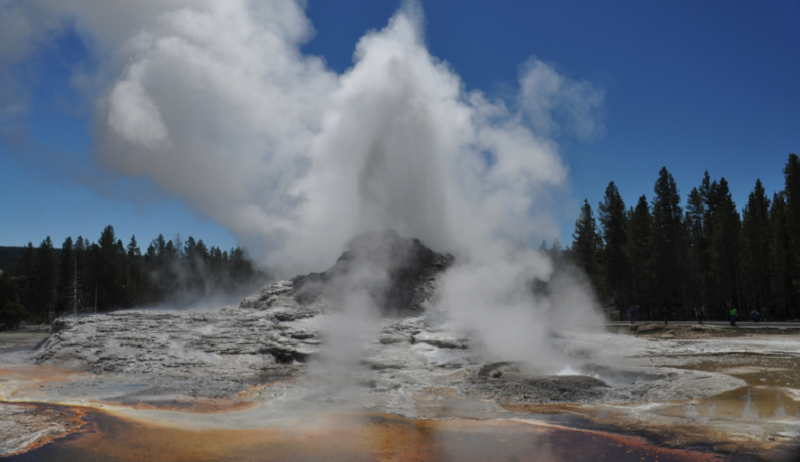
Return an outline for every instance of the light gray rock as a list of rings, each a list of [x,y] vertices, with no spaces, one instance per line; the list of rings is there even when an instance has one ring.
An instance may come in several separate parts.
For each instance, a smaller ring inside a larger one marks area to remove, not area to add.
[[[468,348],[467,338],[448,336],[447,334],[426,332],[421,332],[411,337],[412,344],[417,342],[430,344],[439,348],[458,349],[464,349]]]
[[[555,358],[544,358],[551,369],[561,360],[561,367],[554,370],[540,370],[519,362],[487,363],[480,339],[468,339],[461,333],[447,329],[442,314],[429,309],[428,298],[433,297],[437,276],[452,262],[452,257],[436,254],[414,240],[403,240],[391,233],[377,233],[356,241],[330,270],[270,284],[259,293],[243,299],[239,305],[207,311],[128,310],[100,315],[57,319],[47,340],[34,356],[36,363],[61,366],[92,372],[98,376],[64,385],[63,392],[112,397],[118,400],[133,400],[138,396],[230,396],[255,384],[271,383],[270,396],[280,397],[291,387],[296,394],[306,393],[332,402],[343,398],[334,396],[338,387],[319,386],[331,380],[330,374],[341,374],[337,382],[366,384],[367,394],[386,393],[381,399],[349,400],[355,406],[373,406],[367,409],[416,417],[415,396],[427,389],[448,389],[460,397],[502,403],[564,403],[640,402],[700,398],[741,386],[743,382],[725,375],[672,369],[589,366],[607,346],[608,334],[580,333],[580,341],[564,332],[550,332],[546,339]],[[326,351],[326,321],[342,315],[342,301],[334,286],[361,260],[378,250],[389,255],[405,255],[399,264],[389,267],[389,284],[383,292],[387,304],[373,332],[352,332],[357,347],[347,353],[350,360],[338,365],[336,355]],[[627,343],[619,350],[646,352],[670,342],[647,342],[632,336],[618,336]],[[552,376],[568,363],[584,375]],[[656,325],[639,326],[638,330],[661,330]]]

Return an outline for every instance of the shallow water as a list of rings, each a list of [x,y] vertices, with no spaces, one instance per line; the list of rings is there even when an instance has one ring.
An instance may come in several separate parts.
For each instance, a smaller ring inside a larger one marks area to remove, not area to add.
[[[90,460],[231,461],[511,461],[641,461],[645,460],[718,461],[729,459],[710,453],[663,448],[652,445],[640,438],[588,430],[579,430],[549,425],[543,422],[516,420],[415,420],[380,414],[364,414],[329,416],[293,429],[217,430],[192,431],[133,422],[103,413],[96,412],[87,415],[87,432],[69,436],[25,454],[4,459],[10,461],[86,461]]]
[[[800,388],[800,358],[793,356],[781,356],[751,355],[734,354],[724,357],[718,357],[713,361],[703,361],[679,367],[689,369],[717,372],[733,376],[741,379],[751,386],[763,386]]]
[[[660,414],[677,416],[702,421],[713,419],[740,419],[755,420],[759,419],[778,420],[800,420],[800,405],[780,390],[769,387],[752,387],[748,386],[725,392],[720,394],[681,405],[669,407],[659,411]]]
[[[396,461],[459,460],[557,461],[588,460],[754,460],[740,454],[744,450],[769,460],[784,460],[767,449],[793,441],[785,430],[800,422],[797,404],[780,391],[800,384],[796,358],[755,355],[714,356],[708,364],[696,362],[686,368],[714,370],[745,379],[748,386],[688,404],[654,403],[653,410],[594,408],[572,404],[531,406],[527,409],[504,409],[489,402],[465,398],[449,387],[425,387],[413,400],[415,414],[425,419],[415,420],[384,414],[347,414],[337,405],[328,406],[341,414],[324,414],[320,407],[328,401],[293,393],[292,387],[275,391],[277,398],[269,400],[272,376],[258,381],[259,385],[228,399],[193,398],[181,395],[148,395],[147,386],[108,376],[98,377],[66,369],[31,366],[0,366],[0,397],[14,401],[84,404],[101,410],[87,409],[85,432],[58,439],[28,453],[3,460],[56,460],[73,461],[96,460],[377,460]],[[663,444],[690,447],[697,451],[670,450],[633,436],[624,436],[613,432],[650,436]],[[616,372],[619,380],[625,383],[652,378]],[[738,454],[729,457],[702,451],[711,448]],[[591,417],[591,424],[575,421],[577,414]],[[607,371],[596,368],[589,372],[607,379]],[[388,394],[370,394],[370,399],[390,399]]]

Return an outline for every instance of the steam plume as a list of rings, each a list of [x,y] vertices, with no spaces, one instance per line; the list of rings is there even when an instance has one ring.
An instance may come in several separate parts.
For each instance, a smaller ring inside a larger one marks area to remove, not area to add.
[[[603,94],[588,83],[570,81],[533,56],[522,66],[517,100],[508,105],[467,89],[449,64],[430,55],[425,46],[420,5],[408,1],[381,30],[368,32],[356,44],[353,66],[340,76],[326,67],[322,59],[302,54],[299,47],[314,35],[300,0],[143,0],[132,2],[28,0],[0,2],[0,30],[22,46],[0,48],[0,67],[23,60],[26,53],[46,40],[47,31],[69,22],[86,38],[99,65],[95,74],[88,77],[94,100],[98,154],[104,165],[123,175],[150,178],[159,187],[186,199],[193,208],[225,226],[269,265],[289,275],[330,266],[349,239],[365,229],[395,229],[402,235],[417,237],[434,249],[456,253],[465,262],[446,277],[441,303],[468,327],[478,328],[488,306],[504,310],[487,333],[512,329],[520,312],[533,317],[521,284],[526,277],[550,278],[551,264],[534,251],[514,249],[507,243],[557,233],[554,221],[546,211],[549,189],[564,182],[567,173],[550,136],[560,129],[585,137],[597,136],[603,129],[596,117]],[[8,96],[11,82],[2,82],[0,118],[24,104]],[[5,28],[22,20],[27,27]]]

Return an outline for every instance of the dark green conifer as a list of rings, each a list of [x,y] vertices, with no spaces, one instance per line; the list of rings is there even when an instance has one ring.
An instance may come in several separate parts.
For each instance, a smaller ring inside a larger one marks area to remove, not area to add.
[[[688,195],[685,216],[685,228],[687,235],[687,244],[688,248],[686,254],[688,295],[691,307],[699,309],[708,305],[708,299],[709,295],[703,279],[704,270],[708,267],[707,246],[707,240],[704,233],[705,203],[701,190],[695,187]],[[705,180],[709,177],[707,171]]]
[[[800,317],[800,312],[797,303],[800,298],[800,159],[796,154],[791,153],[783,170],[785,181],[785,186],[784,191],[786,198],[786,215],[788,230],[790,237],[790,253],[793,257],[793,261],[789,271],[793,286],[792,303],[792,317]]]
[[[742,311],[739,287],[739,256],[738,249],[740,236],[741,220],[730,193],[726,180],[722,178],[719,183],[717,190],[719,204],[714,215],[713,233],[709,246],[711,258],[711,266],[714,279],[715,298],[712,302],[713,307],[716,307],[722,314],[728,303]]]
[[[795,261],[790,251],[792,238],[789,232],[788,213],[785,192],[774,193],[770,215],[770,234],[771,238],[770,253],[770,261],[772,268],[772,295],[774,300],[776,316],[780,319],[793,318],[795,300],[792,282],[792,277]]]
[[[15,268],[15,274],[17,278],[20,300],[21,304],[30,311],[34,306],[37,287],[36,254],[36,250],[30,241],[23,249],[19,260]]]
[[[598,216],[601,226],[602,248],[600,254],[602,273],[601,282],[608,301],[623,313],[629,302],[626,290],[628,284],[629,266],[625,249],[628,240],[627,231],[628,225],[625,204],[616,186],[612,180],[606,189],[604,201],[599,204],[599,212]]]
[[[630,264],[631,283],[629,287],[631,292],[630,298],[632,303],[640,307],[648,319],[653,319],[652,301],[653,271],[652,230],[653,222],[647,197],[643,195],[638,200],[636,207],[631,209],[629,213],[628,234],[628,242],[626,246],[626,251]]]
[[[131,239],[126,249],[126,257],[128,268],[129,277],[128,284],[129,284],[126,296],[133,307],[144,303],[144,293],[148,288],[146,283],[147,279],[145,275],[144,260],[134,234]]]
[[[768,312],[773,303],[770,287],[771,274],[772,268],[770,262],[770,230],[769,215],[770,203],[760,179],[756,181],[754,190],[750,194],[743,212],[741,242],[742,289],[745,307],[749,310],[758,309],[764,317],[773,317],[774,313]]]
[[[14,329],[23,321],[29,318],[28,310],[20,303],[18,288],[16,281],[12,276],[10,271],[3,271],[0,275],[0,329]]]
[[[677,186],[671,174],[667,171],[666,167],[662,167],[654,187],[654,196],[652,205],[653,213],[653,248],[655,260],[654,265],[654,296],[662,306],[657,308],[688,317],[688,309],[686,297],[685,262],[683,253],[684,245],[683,212],[680,204],[681,200]]]
[[[69,302],[69,290],[71,281],[73,281],[73,276],[77,268],[77,263],[75,257],[75,252],[73,248],[73,242],[71,237],[67,237],[63,243],[61,249],[61,254],[59,258],[58,296],[57,309],[59,313],[64,311]]]
[[[58,262],[51,239],[48,235],[42,242],[37,249],[35,262],[36,272],[35,293],[32,314],[37,317],[36,322],[45,322],[52,318],[55,314],[55,310],[57,298],[58,276]]]
[[[570,252],[572,260],[579,268],[583,269],[596,287],[597,281],[598,247],[599,241],[596,229],[596,224],[591,207],[587,200],[585,199],[580,215],[575,224],[576,228],[572,236],[573,242]]]

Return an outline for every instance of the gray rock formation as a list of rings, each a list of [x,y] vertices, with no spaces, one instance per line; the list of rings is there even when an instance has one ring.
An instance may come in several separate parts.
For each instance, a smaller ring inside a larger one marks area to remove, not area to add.
[[[316,352],[319,343],[317,330],[296,320],[311,316],[309,308],[268,311],[227,307],[211,312],[150,310],[131,310],[74,318],[60,318],[53,323],[53,332],[36,354],[35,360],[38,364],[57,365],[99,374],[128,375],[147,384],[148,393],[215,397],[232,393],[267,376],[287,378],[297,371],[295,360],[301,361]],[[292,313],[288,321],[285,312]]]
[[[370,271],[386,272],[387,280],[374,284],[367,289],[384,314],[417,315],[424,311],[423,304],[425,300],[432,296],[435,288],[434,282],[437,275],[448,267],[454,259],[451,255],[437,253],[421,244],[420,240],[402,238],[394,230],[365,232],[353,239],[348,245],[348,249],[337,261],[333,267],[322,273],[314,273],[293,278],[294,290],[290,293],[299,304],[312,303],[322,297],[326,298],[335,303],[342,299],[342,290],[348,290],[352,288],[350,280],[359,277],[358,272],[366,267]]]
[[[489,398],[506,403],[535,403],[539,404],[565,402],[596,402],[602,400],[609,386],[606,382],[594,377],[583,375],[565,375],[561,376],[547,375],[524,362],[502,362],[485,364],[471,375],[468,381],[470,385],[466,390],[468,396],[485,399]]]
[[[163,310],[127,310],[92,316],[59,318],[53,324],[52,333],[35,355],[36,364],[57,365],[99,374],[122,374],[134,377],[147,385],[141,393],[156,394],[188,394],[192,396],[219,396],[234,393],[253,383],[294,377],[306,360],[318,353],[323,339],[320,334],[321,316],[326,310],[336,310],[346,280],[362,266],[385,271],[387,277],[370,289],[384,314],[409,315],[423,311],[422,303],[433,294],[435,277],[452,262],[452,257],[435,253],[415,239],[403,239],[394,231],[364,233],[351,241],[348,249],[329,270],[271,284],[258,294],[244,298],[238,307],[225,307],[217,311]],[[411,335],[421,331],[402,327],[383,336],[383,341],[410,344]],[[373,369],[390,367],[382,363],[372,363]]]
[[[54,393],[127,403],[184,397],[229,397],[256,384],[273,384],[268,394],[252,394],[254,400],[307,393],[307,400],[337,401],[333,387],[322,386],[330,377],[303,364],[316,359],[325,346],[326,323],[343,315],[349,291],[358,290],[366,294],[384,315],[370,338],[363,338],[364,348],[343,375],[370,397],[350,402],[376,410],[418,417],[415,398],[424,389],[448,388],[461,397],[500,403],[622,402],[695,398],[741,385],[740,381],[723,375],[670,369],[614,370],[585,365],[582,375],[553,375],[556,371],[539,370],[520,362],[489,363],[463,333],[449,330],[436,313],[428,311],[426,301],[434,296],[437,277],[454,261],[452,256],[435,253],[414,239],[404,239],[393,231],[364,233],[350,242],[348,249],[329,270],[271,284],[258,293],[243,299],[237,308],[231,306],[212,311],[172,310],[129,310],[90,316],[56,319],[51,334],[34,356],[36,363],[79,369],[96,374],[59,387]],[[573,349],[558,348],[576,364],[594,362],[592,354],[606,338],[599,336],[596,343]],[[553,334],[551,341],[568,342],[563,336]],[[586,342],[591,342],[590,333],[580,333]]]

